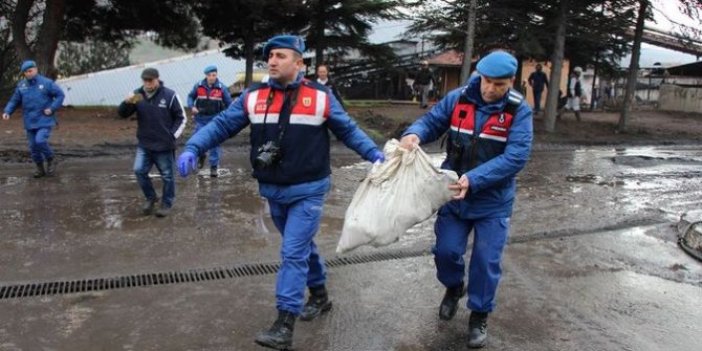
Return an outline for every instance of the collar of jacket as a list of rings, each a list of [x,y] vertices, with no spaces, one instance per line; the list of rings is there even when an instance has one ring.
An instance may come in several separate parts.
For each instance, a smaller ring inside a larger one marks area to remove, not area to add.
[[[207,88],[211,88],[210,87],[207,83],[207,79],[206,78],[202,80],[199,85]],[[217,77],[215,82],[213,83],[211,87],[218,87],[220,83],[220,82]]]
[[[152,96],[155,96],[160,93],[160,92],[164,86],[162,81],[159,80],[159,85],[157,89],[154,92]],[[146,96],[147,92],[145,90],[143,86],[141,86],[138,90],[138,91]]]
[[[278,81],[271,78],[269,78],[268,85],[274,89],[281,90],[286,90],[295,89],[301,85],[304,78],[304,73],[299,71],[298,75],[294,81],[290,83],[286,86],[284,86],[278,82]]]
[[[39,79],[40,75],[41,74],[36,74],[33,78],[29,79],[24,78],[26,80],[28,84],[33,85],[37,83]]]
[[[481,78],[479,74],[470,79],[468,83],[461,93],[462,95],[466,96],[467,100],[475,105],[479,111],[489,114],[497,113],[503,111],[506,105],[508,99],[509,91],[500,99],[491,103],[486,103],[482,98],[480,91],[480,82]]]

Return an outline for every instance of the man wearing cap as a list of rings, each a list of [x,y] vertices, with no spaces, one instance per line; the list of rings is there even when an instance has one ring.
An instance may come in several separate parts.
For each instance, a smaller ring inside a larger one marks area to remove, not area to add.
[[[186,124],[186,120],[183,107],[179,98],[174,91],[165,87],[159,79],[159,72],[154,68],[145,68],[141,75],[143,86],[133,91],[119,106],[118,113],[123,118],[129,117],[136,112],[137,118],[137,136],[138,142],[134,166],[136,178],[146,198],[142,208],[143,215],[150,215],[159,199],[148,174],[155,164],[161,176],[163,184],[161,205],[154,215],[158,217],[165,217],[170,213],[175,197],[174,164],[176,140],[182,133]]]
[[[4,109],[3,119],[7,121],[18,106],[22,105],[24,126],[32,159],[35,163],[37,169],[33,176],[37,178],[53,175],[55,170],[54,154],[48,143],[53,127],[57,124],[55,113],[62,105],[64,98],[64,93],[55,82],[39,74],[35,61],[27,60],[22,63],[20,70],[25,77],[18,84],[12,96]],[[46,167],[43,165],[46,160]]]
[[[414,84],[420,95],[420,108],[428,108],[428,95],[431,85],[434,80],[433,74],[429,68],[429,63],[425,60],[421,62],[421,66],[416,74]]]
[[[252,85],[232,104],[192,137],[178,160],[179,171],[183,177],[196,167],[196,156],[235,135],[250,124],[251,160],[254,176],[258,181],[260,194],[268,200],[272,219],[282,235],[281,266],[277,275],[276,294],[278,317],[271,328],[259,334],[254,341],[260,345],[276,349],[287,349],[291,347],[295,320],[309,321],[332,308],[325,285],[326,277],[324,263],[313,240],[319,228],[325,196],[330,188],[330,143],[329,130],[364,159],[372,162],[383,161],[384,157],[373,141],[358,127],[327,88],[318,83],[304,79],[302,54],[305,49],[303,38],[290,35],[281,35],[271,38],[264,47],[263,53],[268,62],[269,82]],[[305,287],[309,287],[310,297],[304,306]]]
[[[567,96],[568,98],[565,108],[574,112],[577,121],[581,121],[580,110],[580,99],[582,95],[582,87],[580,79],[582,72],[582,68],[578,67],[575,67],[572,72],[570,76],[568,92]]]
[[[439,209],[435,225],[436,243],[433,248],[438,280],[447,288],[439,309],[439,318],[450,321],[456,313],[458,302],[466,293],[464,256],[470,231],[475,235],[470,261],[467,288],[468,296],[467,307],[472,311],[469,320],[469,348],[485,347],[487,338],[487,316],[494,309],[496,293],[501,274],[501,256],[507,240],[516,188],[515,176],[525,165],[529,157],[533,135],[531,110],[520,94],[511,89],[517,68],[517,60],[506,51],[495,51],[481,59],[477,65],[478,75],[471,78],[466,85],[450,92],[435,106],[406,130],[400,144],[407,149],[436,140],[448,131],[447,156],[441,167],[456,171],[460,176],[458,182],[448,187],[457,192],[453,200]]]
[[[209,65],[204,70],[205,78],[196,84],[191,91],[188,96],[187,104],[191,111],[195,121],[195,132],[196,132],[210,122],[214,116],[224,110],[231,104],[232,100],[227,86],[218,79],[217,67],[214,65]],[[209,150],[210,177],[217,177],[221,147],[218,145]],[[204,152],[198,157],[198,168],[202,168],[208,153]]]

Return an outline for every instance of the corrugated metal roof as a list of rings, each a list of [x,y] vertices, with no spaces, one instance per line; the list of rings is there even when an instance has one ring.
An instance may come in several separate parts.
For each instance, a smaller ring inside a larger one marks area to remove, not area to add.
[[[237,60],[227,57],[219,49],[202,52],[159,61],[108,70],[66,78],[57,81],[66,95],[64,105],[84,106],[95,105],[117,105],[131,92],[142,84],[140,77],[141,71],[148,66],[158,69],[160,77],[165,86],[176,91],[185,105],[186,97],[196,82],[204,78],[203,69],[208,65],[213,64],[217,66],[220,80],[227,85],[231,85],[237,73],[245,69],[245,61]]]

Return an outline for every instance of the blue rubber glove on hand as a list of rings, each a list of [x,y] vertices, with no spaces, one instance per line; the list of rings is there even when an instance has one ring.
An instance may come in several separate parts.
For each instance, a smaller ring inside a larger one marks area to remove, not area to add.
[[[377,163],[375,162],[382,163],[385,161],[385,157],[383,152],[379,150],[375,150],[373,154],[371,155],[370,160],[373,163]]]
[[[177,161],[178,168],[179,172],[182,177],[187,177],[191,170],[197,170],[197,158],[195,154],[189,151],[184,151],[179,157]]]

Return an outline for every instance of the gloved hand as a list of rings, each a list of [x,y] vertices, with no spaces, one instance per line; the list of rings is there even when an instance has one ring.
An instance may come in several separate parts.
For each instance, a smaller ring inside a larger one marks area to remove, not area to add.
[[[379,150],[375,150],[371,156],[369,160],[373,163],[379,162],[377,163],[382,163],[385,161],[385,157],[383,152]]]
[[[182,177],[187,177],[191,170],[197,170],[197,158],[195,154],[189,151],[184,151],[179,157],[177,161],[178,168],[179,172]]]

